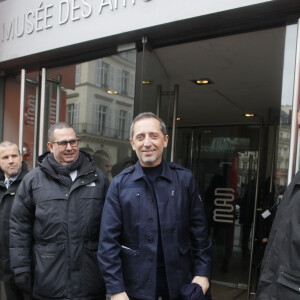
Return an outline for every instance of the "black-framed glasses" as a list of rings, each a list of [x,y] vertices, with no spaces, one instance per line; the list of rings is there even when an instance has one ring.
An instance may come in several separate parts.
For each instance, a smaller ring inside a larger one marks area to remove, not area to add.
[[[57,144],[59,148],[66,148],[69,143],[71,147],[76,147],[78,146],[79,138],[75,139],[69,140],[68,141],[64,141],[52,142],[53,144],[55,143]]]

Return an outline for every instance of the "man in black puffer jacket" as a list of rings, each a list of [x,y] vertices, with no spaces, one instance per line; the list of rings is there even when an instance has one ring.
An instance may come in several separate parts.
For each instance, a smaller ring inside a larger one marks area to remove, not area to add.
[[[11,269],[10,271],[9,248],[9,222],[10,214],[15,195],[19,185],[26,174],[28,173],[26,163],[22,161],[22,157],[16,144],[9,141],[5,141],[0,144],[0,221],[0,279],[4,282],[5,292],[7,300],[16,300],[31,299],[30,294],[26,294],[16,286]]]
[[[91,156],[78,150],[79,141],[73,128],[68,123],[56,123],[48,131],[48,147],[51,153],[46,153],[38,158],[39,166],[28,174],[21,183],[13,204],[10,223],[10,249],[11,267],[15,275],[16,280],[24,291],[31,291],[35,299],[43,299],[104,300],[106,292],[104,282],[97,263],[97,251],[102,210],[109,182],[103,172],[93,166]],[[33,252],[33,261],[30,257]]]

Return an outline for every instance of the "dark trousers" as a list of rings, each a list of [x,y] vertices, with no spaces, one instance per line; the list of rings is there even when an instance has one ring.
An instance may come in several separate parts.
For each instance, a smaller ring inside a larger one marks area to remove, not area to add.
[[[180,300],[179,298],[173,299],[175,298],[171,299],[170,298],[168,290],[168,285],[167,280],[166,273],[164,269],[157,271],[156,290],[155,300],[157,300],[160,296],[162,299],[163,300]],[[144,300],[142,299],[134,298],[129,296],[130,300]]]
[[[33,299],[31,295],[23,292],[17,287],[15,283],[13,278],[9,279],[11,280],[5,281],[4,280],[4,284],[6,297],[7,300],[31,300]]]

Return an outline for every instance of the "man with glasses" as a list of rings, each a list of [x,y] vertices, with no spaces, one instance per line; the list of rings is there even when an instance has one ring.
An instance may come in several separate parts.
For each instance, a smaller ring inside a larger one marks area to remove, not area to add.
[[[104,300],[106,292],[104,282],[97,263],[97,252],[100,224],[103,205],[109,183],[103,172],[93,166],[92,156],[78,150],[79,141],[74,130],[69,124],[61,122],[53,125],[48,132],[48,145],[49,151],[38,158],[38,167],[30,172],[21,183],[12,208],[10,224],[10,247],[11,267],[22,291],[32,292],[35,299],[61,299]]]

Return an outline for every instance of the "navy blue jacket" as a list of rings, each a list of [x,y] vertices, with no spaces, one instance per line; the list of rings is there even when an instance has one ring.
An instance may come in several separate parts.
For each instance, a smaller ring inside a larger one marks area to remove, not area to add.
[[[166,271],[170,298],[179,297],[179,291],[181,286],[191,281],[194,275],[210,277],[211,261],[211,244],[208,237],[204,211],[192,172],[176,164],[163,161],[161,176],[158,177],[154,186],[156,201],[139,162],[135,166],[131,166],[115,177],[110,186],[105,203],[101,225],[98,255],[99,263],[105,280],[108,293],[113,294],[125,291],[132,297],[147,300],[155,299],[157,250],[158,236],[158,212],[159,216]],[[194,261],[194,266],[192,266],[192,253]]]
[[[86,153],[88,160],[84,158],[83,162],[77,171],[77,176],[70,189],[60,180],[57,174],[44,156],[39,158],[39,166],[28,173],[24,178],[20,185],[13,204],[10,222],[10,251],[11,267],[15,275],[25,272],[30,272],[34,278],[33,295],[35,299],[61,299],[94,300],[105,294],[105,285],[97,261],[97,254],[101,215],[108,185],[108,180],[102,171],[91,165],[92,158]]]

